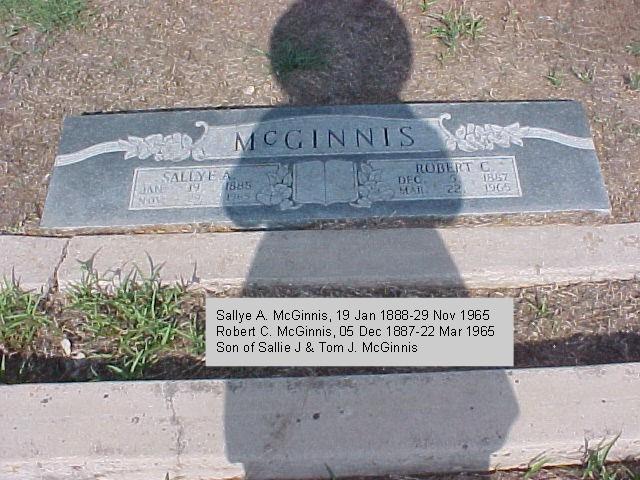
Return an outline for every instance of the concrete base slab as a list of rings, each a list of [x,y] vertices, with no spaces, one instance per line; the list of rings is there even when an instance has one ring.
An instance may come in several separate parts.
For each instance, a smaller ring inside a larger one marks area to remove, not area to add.
[[[18,236],[0,235],[0,281],[5,280],[11,281],[13,279],[17,280],[24,289],[31,290],[36,290],[49,288],[54,280],[56,270],[62,261],[65,249],[69,239]]]
[[[112,271],[129,271],[136,266],[148,273],[150,259],[156,265],[162,265],[161,276],[165,282],[190,281],[208,288],[233,287],[247,284],[363,287],[384,285],[462,286],[470,288],[519,287],[542,284],[631,279],[640,274],[640,223],[616,225],[586,226],[488,227],[434,229],[416,228],[180,234],[80,236],[68,239],[18,236],[0,236],[0,276],[10,279],[13,271],[26,289],[48,288],[52,283],[64,288],[82,279],[81,262],[95,256],[94,266],[101,273]]]
[[[0,386],[0,479],[163,479],[168,472],[171,478],[198,479],[235,478],[326,478],[328,466],[337,476],[521,468],[541,453],[552,460],[549,464],[575,464],[583,458],[585,438],[594,447],[599,441],[621,435],[610,455],[611,460],[640,456],[640,363],[587,367],[519,370],[485,370],[416,374],[311,378],[181,381]]]
[[[471,288],[493,288],[634,278],[640,271],[640,223],[618,225],[584,226],[489,227],[436,229],[410,228],[359,230],[292,231],[195,234],[75,237],[70,241],[67,257],[59,269],[59,282],[63,286],[78,280],[81,275],[79,260],[86,260],[95,254],[95,267],[101,272],[112,270],[129,270],[136,264],[144,271],[149,271],[149,258],[162,267],[161,276],[166,281],[195,280],[206,287],[241,286],[245,284],[336,285],[363,287],[383,284],[445,286],[463,286]]]

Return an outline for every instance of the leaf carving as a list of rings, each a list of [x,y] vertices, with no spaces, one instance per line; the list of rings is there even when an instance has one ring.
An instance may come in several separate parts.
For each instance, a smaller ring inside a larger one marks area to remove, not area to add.
[[[388,200],[392,198],[394,194],[393,190],[386,186],[382,180],[382,171],[374,169],[369,163],[362,163],[359,167],[357,175],[358,183],[358,199],[350,205],[365,208],[371,207],[374,201]]]
[[[275,173],[271,172],[267,173],[269,186],[257,194],[256,199],[264,205],[271,206],[279,206],[282,211],[299,207],[292,201],[293,190],[292,185],[293,181],[293,177],[288,165],[281,164]]]

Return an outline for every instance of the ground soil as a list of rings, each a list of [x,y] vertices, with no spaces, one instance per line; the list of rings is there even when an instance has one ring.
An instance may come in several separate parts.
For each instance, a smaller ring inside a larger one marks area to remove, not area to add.
[[[584,480],[584,470],[579,467],[562,467],[558,468],[543,468],[537,473],[526,476],[526,472],[522,471],[502,471],[491,473],[468,473],[433,475],[392,475],[384,477],[359,477],[344,480],[519,480],[523,479],[530,480]],[[640,463],[636,461],[628,461],[621,463],[608,465],[607,468],[611,479],[624,480],[636,480],[633,475],[637,475],[640,470]],[[598,480],[603,479],[606,477],[597,477],[592,480]]]
[[[625,281],[563,286],[547,286],[516,289],[490,290],[409,289],[389,286],[375,289],[338,289],[328,288],[306,289],[286,287],[265,289],[255,288],[210,292],[194,292],[183,302],[185,319],[192,314],[197,315],[199,328],[204,328],[204,301],[206,295],[269,297],[453,297],[457,296],[488,297],[514,297],[514,342],[515,368],[588,365],[640,361],[640,281]],[[78,381],[96,379],[119,379],[117,375],[105,368],[105,362],[96,358],[97,354],[106,353],[104,341],[86,342],[78,330],[74,319],[64,315],[58,308],[60,297],[55,294],[50,301],[50,312],[56,319],[58,325],[73,342],[74,354],[82,353],[83,359],[75,359],[64,356],[59,338],[43,333],[37,341],[37,350],[26,353],[17,352],[7,356],[4,381],[8,383]],[[175,351],[163,354],[155,365],[146,369],[142,378],[151,379],[236,378],[243,377],[306,376],[414,372],[442,370],[431,368],[204,368],[204,358],[189,356],[181,352],[179,345]]]
[[[270,34],[279,18],[293,2],[289,0],[266,0],[259,3],[228,0],[146,0],[138,2],[91,0],[84,27],[45,37],[27,28],[10,37],[0,38],[0,222],[0,231],[36,233],[64,116],[98,111],[215,106],[282,105],[291,100],[271,73],[268,56]],[[610,222],[631,222],[640,220],[640,92],[629,89],[626,79],[631,72],[640,71],[640,60],[624,50],[630,42],[640,40],[640,23],[631,21],[640,9],[640,0],[562,0],[551,2],[536,0],[517,2],[510,0],[439,0],[427,13],[422,12],[419,0],[394,0],[394,4],[408,29],[413,50],[411,72],[397,100],[405,101],[494,100],[573,98],[582,102],[587,109],[613,210]],[[436,57],[445,50],[441,43],[427,34],[436,21],[427,15],[461,4],[486,19],[485,33],[474,42],[465,40],[455,56],[441,64]],[[306,98],[311,103],[369,103],[389,100],[362,90],[351,98],[329,93],[320,98]],[[595,77],[592,83],[582,83],[573,72],[595,68]],[[560,87],[553,86],[545,77],[553,69],[564,78]],[[344,2],[344,9],[365,9],[367,1]],[[341,25],[335,24],[335,38],[342,36]]]

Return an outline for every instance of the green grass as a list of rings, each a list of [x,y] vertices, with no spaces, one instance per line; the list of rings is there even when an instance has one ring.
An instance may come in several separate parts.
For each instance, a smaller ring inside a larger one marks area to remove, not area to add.
[[[18,64],[20,59],[25,52],[23,50],[17,49],[12,45],[12,38],[20,33],[20,28],[7,22],[0,23],[0,52],[4,51],[4,54],[0,56],[4,58],[0,67],[1,71],[5,73],[9,72]]]
[[[533,310],[537,318],[549,318],[553,316],[553,311],[549,308],[548,301],[547,297],[541,297],[536,294],[533,300],[527,299],[525,300]]]
[[[627,52],[635,56],[640,56],[640,41],[634,41],[627,45],[625,49]]]
[[[439,14],[431,14],[430,17],[438,21],[439,25],[431,27],[429,35],[439,39],[447,48],[449,54],[453,54],[457,49],[463,39],[469,39],[474,40],[480,36],[484,31],[486,27],[486,23],[483,17],[474,14],[466,10],[462,6],[458,8],[453,8],[446,12]]]
[[[555,87],[558,88],[562,86],[563,84],[564,79],[564,75],[555,69],[550,69],[548,74],[544,77]]]
[[[337,480],[337,478],[335,474],[328,464],[324,463],[326,464],[324,464],[328,474],[329,478],[329,480]]]
[[[312,46],[308,46],[295,39],[286,39],[281,42],[267,55],[270,60],[273,73],[281,78],[285,78],[294,72],[300,71],[319,70],[326,68],[329,64],[328,57],[328,50],[324,41],[319,40]]]
[[[547,457],[539,455],[530,461],[527,469],[523,477],[523,480],[529,480],[535,477],[535,475],[541,471],[545,465],[551,461],[551,459]]]
[[[50,320],[42,312],[40,307],[41,297],[33,292],[24,291],[16,281],[9,281],[5,280],[3,285],[0,289],[0,351],[6,353],[32,350],[34,341],[40,332],[50,324]]]
[[[548,299],[545,297],[541,297],[536,294],[533,300],[529,299],[525,299],[534,313],[537,326],[547,332],[554,336],[558,334],[561,325],[559,319],[554,316],[554,311],[549,306]]]
[[[640,90],[640,72],[636,72],[629,75],[628,82],[629,86],[632,90],[636,91]]]
[[[147,369],[162,359],[173,355],[201,357],[205,352],[203,308],[197,297],[189,293],[185,285],[166,285],[161,282],[159,274],[161,268],[152,264],[148,275],[135,268],[126,274],[99,275],[93,267],[93,257],[82,264],[83,275],[81,281],[73,285],[63,294],[45,298],[23,290],[13,281],[0,286],[0,378],[6,373],[6,355],[21,354],[27,363],[30,354],[45,351],[52,353],[60,352],[60,338],[70,338],[74,354],[82,353],[83,357],[108,370],[110,374],[94,372],[94,377],[110,376],[126,379],[141,378]]]
[[[595,79],[595,67],[593,66],[591,67],[586,67],[581,70],[574,68],[572,70],[574,74],[582,83],[589,84],[593,83]]]
[[[184,315],[182,304],[187,294],[185,286],[179,285],[163,285],[159,276],[160,268],[152,265],[149,275],[143,274],[138,268],[123,276],[114,276],[110,279],[101,278],[94,270],[91,259],[83,264],[84,274],[81,282],[72,286],[68,294],[68,311],[81,314],[83,318],[81,325],[84,334],[94,340],[104,339],[104,349],[93,353],[93,357],[105,360],[112,371],[124,378],[136,378],[141,376],[146,368],[155,363],[162,354],[169,354],[176,350],[175,344],[182,338],[188,345],[187,353],[198,356],[204,352],[204,334],[197,327],[194,316]]]
[[[534,477],[543,469],[545,465],[551,461],[550,457],[545,457],[539,455],[530,461],[527,470],[522,478],[525,480],[529,480]]]
[[[614,439],[609,442],[602,441],[594,448],[589,448],[587,443],[585,444],[586,454],[586,458],[583,470],[582,478],[592,480],[615,480],[619,478],[619,472],[607,467],[606,461],[611,449],[617,441],[620,435],[619,433]]]
[[[436,4],[438,0],[420,0],[419,5],[421,12],[424,13],[428,12],[430,8]]]
[[[65,30],[80,22],[81,15],[87,6],[85,0],[0,0],[0,19],[5,20],[16,21],[24,25],[32,26],[44,33],[49,33],[55,30]]]
[[[612,448],[620,436],[620,433],[610,441],[602,440],[596,447],[591,448],[585,439],[585,452],[582,465],[578,467],[546,467],[553,460],[541,454],[531,460],[523,476],[523,480],[558,478],[590,480],[640,480],[640,471],[636,470],[636,462],[611,463],[607,464],[608,457]]]
[[[585,458],[582,469],[582,479],[587,480],[640,480],[640,471],[635,471],[623,464],[606,464],[610,451],[620,437],[620,433],[608,442],[603,439],[595,448],[590,448],[587,442],[585,442]]]

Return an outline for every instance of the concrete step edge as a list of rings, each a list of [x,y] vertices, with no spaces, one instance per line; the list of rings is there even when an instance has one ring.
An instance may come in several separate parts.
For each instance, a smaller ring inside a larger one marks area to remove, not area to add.
[[[519,287],[556,283],[561,284],[637,278],[640,273],[640,223],[593,226],[554,225],[525,227],[468,227],[441,229],[408,228],[402,229],[297,231],[183,234],[78,236],[69,239],[36,237],[0,236],[0,276],[9,279],[15,275],[27,289],[40,289],[58,285],[63,289],[80,280],[82,275],[80,262],[95,256],[94,266],[101,272],[132,269],[136,265],[144,271],[149,270],[149,257],[157,265],[162,264],[161,276],[166,282],[191,281],[208,288],[240,286],[250,283],[261,285],[337,285],[357,288],[387,284],[484,288]]]
[[[484,370],[407,374],[263,379],[76,383],[0,386],[0,421],[4,434],[0,436],[0,479],[155,479],[173,478],[196,479],[237,478],[326,478],[328,465],[337,476],[397,474],[523,468],[537,455],[544,455],[555,465],[577,464],[583,459],[585,439],[592,446],[621,434],[609,457],[616,460],[640,457],[640,363],[593,366],[510,370]]]

